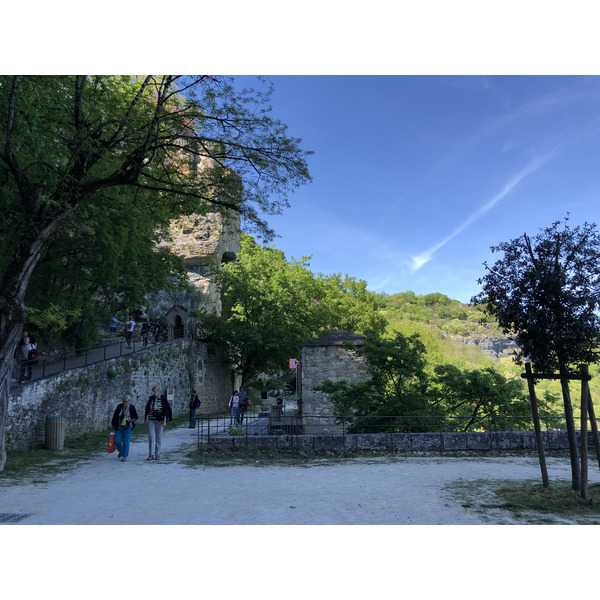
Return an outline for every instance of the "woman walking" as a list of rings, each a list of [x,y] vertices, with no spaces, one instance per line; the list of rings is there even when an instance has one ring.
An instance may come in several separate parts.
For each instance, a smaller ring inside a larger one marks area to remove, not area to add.
[[[112,419],[111,424],[115,432],[115,444],[118,451],[118,456],[124,463],[127,459],[129,454],[130,443],[132,432],[135,426],[135,422],[138,418],[138,414],[134,405],[130,403],[131,399],[129,395],[124,395],[120,404],[116,408]]]
[[[147,461],[160,459],[162,432],[168,421],[172,421],[172,413],[171,408],[165,396],[160,393],[160,386],[156,385],[152,389],[153,394],[150,397],[146,405],[145,412],[145,422],[148,426],[149,444],[149,455]]]

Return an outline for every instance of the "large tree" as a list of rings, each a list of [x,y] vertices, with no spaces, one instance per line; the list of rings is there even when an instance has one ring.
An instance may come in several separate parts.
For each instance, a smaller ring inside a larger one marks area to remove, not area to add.
[[[132,205],[144,206],[144,226],[150,230],[163,228],[166,215],[201,213],[217,208],[238,210],[246,222],[267,236],[272,235],[265,218],[287,206],[288,191],[309,180],[305,155],[296,139],[288,137],[285,126],[269,116],[269,91],[237,90],[231,80],[212,76],[155,76],[139,77],[75,76],[37,77],[4,76],[0,78],[0,251],[0,469],[5,465],[5,430],[12,359],[26,316],[26,298],[31,278],[41,259],[81,230],[82,221],[89,229],[88,243],[96,245],[102,234],[100,217],[88,219],[96,207],[103,205],[111,208],[113,220],[128,219]],[[122,273],[120,283],[125,286],[127,273]]]
[[[502,418],[509,428],[522,427],[530,424],[530,419],[526,416],[529,407],[523,381],[519,379],[508,379],[492,367],[481,369],[462,369],[448,364],[435,366],[429,393],[432,404],[437,405],[447,418],[446,428],[465,431],[474,427],[489,426],[492,420]]]
[[[129,190],[117,190],[121,210],[117,210],[110,194],[102,194],[105,202],[88,204],[79,211],[77,228],[69,228],[59,233],[42,255],[32,275],[25,299],[28,317],[27,330],[35,332],[37,339],[52,344],[67,344],[83,349],[98,339],[100,323],[107,324],[115,312],[126,314],[135,308],[147,305],[146,296],[149,290],[166,289],[185,286],[187,275],[182,258],[171,253],[164,243],[167,232],[166,228],[173,214],[170,210],[159,211],[155,204],[151,212],[149,203],[136,202],[136,194]],[[127,212],[126,218],[122,218],[122,210]]]
[[[345,381],[326,381],[314,389],[327,395],[333,404],[335,414],[342,420],[349,416],[353,431],[373,432],[379,429],[390,431],[390,417],[405,417],[393,420],[395,429],[409,431],[427,427],[425,420],[405,418],[410,417],[428,416],[431,412],[427,400],[428,379],[426,373],[426,350],[418,335],[405,336],[398,332],[388,337],[381,336],[376,332],[366,332],[366,341],[364,345],[356,346],[348,345],[347,350],[366,359],[366,365],[369,377],[366,381],[356,384],[350,384]]]
[[[223,315],[200,314],[199,321],[202,336],[212,341],[214,350],[221,352],[241,377],[242,385],[262,374],[280,374],[286,367],[288,359],[298,357],[301,344],[334,329],[350,329],[358,334],[373,330],[382,331],[386,323],[378,311],[375,294],[367,290],[365,282],[348,276],[315,274],[310,270],[309,257],[288,260],[281,250],[259,244],[252,236],[243,235],[241,250],[235,262],[228,263],[213,273],[214,280],[219,287],[223,303]]]
[[[503,252],[503,257],[491,266],[484,263],[487,272],[479,281],[484,290],[471,301],[485,303],[487,312],[496,318],[504,333],[511,334],[520,348],[521,358],[529,358],[535,373],[544,374],[559,372],[562,384],[564,405],[570,446],[573,488],[580,489],[580,471],[573,412],[568,389],[568,380],[577,364],[598,362],[600,337],[600,238],[595,224],[586,223],[580,226],[570,227],[568,218],[543,229],[533,239],[527,234],[491,248],[493,252]]]
[[[323,282],[316,278],[310,270],[307,257],[296,260],[287,260],[283,252],[272,247],[261,246],[252,236],[244,235],[242,239],[241,250],[235,262],[228,263],[212,274],[220,290],[223,306],[222,315],[199,314],[199,325],[202,337],[212,342],[213,351],[220,352],[241,378],[242,386],[261,374],[278,374],[286,367],[287,359],[297,357],[299,344],[325,332],[331,320],[329,312],[324,304],[325,292]]]

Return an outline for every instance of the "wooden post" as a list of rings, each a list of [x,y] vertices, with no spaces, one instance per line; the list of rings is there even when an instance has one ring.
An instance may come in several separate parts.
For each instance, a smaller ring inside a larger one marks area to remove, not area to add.
[[[576,437],[576,433],[572,406],[568,382],[569,378],[565,367],[561,364],[560,369],[560,379],[563,397],[569,445],[572,476],[572,489],[579,492],[581,488],[581,474],[580,469],[579,454]]]
[[[529,392],[532,410],[532,414],[534,423],[535,434],[543,483],[543,487],[548,488],[549,486],[549,481],[545,457],[542,434],[537,403],[537,399],[535,393],[535,387],[530,363],[525,363],[526,373]]]
[[[588,397],[588,392],[589,384],[585,377],[588,373],[588,364],[580,365],[582,377],[581,388],[581,417],[580,440],[581,448],[580,452],[581,464],[581,490],[580,495],[583,500],[588,500],[589,496],[588,491],[588,463],[587,440]]]
[[[590,391],[589,384],[587,388],[588,406],[588,410],[589,416],[596,454],[597,459],[600,469],[600,440],[597,423],[595,415],[595,411]]]

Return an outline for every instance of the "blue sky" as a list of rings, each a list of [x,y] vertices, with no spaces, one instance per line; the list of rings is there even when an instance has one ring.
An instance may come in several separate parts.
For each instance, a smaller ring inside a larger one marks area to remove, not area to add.
[[[370,290],[391,293],[411,290],[418,294],[441,292],[465,302],[480,290],[476,280],[484,274],[483,262],[492,258],[488,247],[526,232],[532,234],[570,212],[572,224],[598,220],[600,99],[597,22],[593,2],[572,0],[567,11],[559,4],[507,0],[501,7],[470,0],[392,3],[375,0],[360,9],[334,1],[309,0],[299,7],[268,0],[229,3],[226,20],[221,5],[183,1],[181,8],[193,30],[167,44],[152,42],[140,49],[138,35],[122,36],[118,44],[89,44],[87,28],[73,28],[70,21],[60,19],[50,28],[47,20],[59,10],[54,4],[28,20],[29,37],[36,42],[15,57],[5,57],[4,72],[198,73],[274,75],[273,114],[289,126],[289,134],[303,139],[303,147],[315,151],[308,164],[314,181],[291,196],[292,208],[270,221],[280,236],[274,244],[292,258],[310,254],[312,270],[328,274],[342,272],[367,281]],[[119,3],[119,22],[132,22],[136,29],[155,32],[157,12]],[[114,11],[92,14],[96,28],[113,28]],[[7,7],[7,22],[22,19],[18,5]],[[14,46],[22,43],[19,27],[6,31]]]
[[[292,207],[270,221],[279,236],[273,243],[289,257],[310,256],[313,272],[347,274],[366,281],[370,290],[392,294],[411,290],[418,294],[440,292],[465,303],[480,290],[476,280],[484,274],[483,261],[494,262],[489,247],[525,233],[532,234],[569,214],[571,224],[598,221],[600,205],[600,76],[313,76],[269,76],[274,85],[273,115],[288,125],[288,134],[303,139],[302,147],[315,152],[308,160],[313,182],[291,194]]]

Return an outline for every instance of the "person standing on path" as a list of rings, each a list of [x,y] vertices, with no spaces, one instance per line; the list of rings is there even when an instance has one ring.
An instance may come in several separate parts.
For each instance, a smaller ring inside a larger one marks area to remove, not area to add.
[[[249,397],[246,391],[242,387],[239,394],[240,398],[239,407],[239,411],[238,424],[243,425],[244,416],[247,410],[250,405]]]
[[[127,321],[125,325],[125,329],[126,339],[128,347],[129,349],[131,346],[131,342],[136,323],[135,322],[132,316],[130,316],[128,321]]]
[[[161,324],[157,322],[154,326],[154,343],[155,345],[159,344],[161,336],[162,330]]]
[[[200,401],[196,391],[196,389],[192,389],[190,402],[189,405],[189,428],[196,428],[196,411],[200,406]]]
[[[150,331],[150,321],[148,317],[147,317],[142,324],[141,328],[141,332],[143,343],[143,347],[146,348],[148,344],[148,342]]]
[[[237,424],[239,416],[239,408],[240,400],[237,389],[235,390],[229,401],[229,406],[231,410],[230,425]]]
[[[120,404],[116,408],[112,418],[111,425],[115,432],[115,444],[118,451],[118,456],[124,463],[127,459],[129,454],[130,443],[132,432],[135,426],[135,422],[138,418],[138,414],[134,405],[130,403],[131,399],[129,395],[124,395]]]
[[[157,385],[152,388],[152,393],[146,405],[145,412],[145,422],[148,426],[149,444],[149,455],[147,460],[159,460],[160,458],[162,436],[162,432],[168,421],[172,420],[172,413],[171,408],[164,394],[160,394],[160,386]]]
[[[32,380],[32,361],[30,360],[29,353],[34,346],[30,341],[30,337],[23,337],[19,355],[21,371],[20,374],[20,379],[19,384],[26,380]]]

